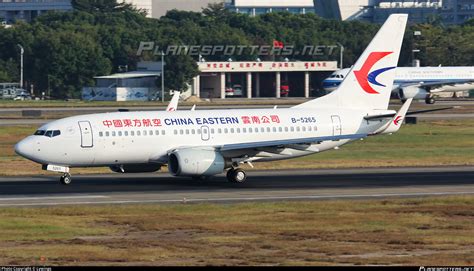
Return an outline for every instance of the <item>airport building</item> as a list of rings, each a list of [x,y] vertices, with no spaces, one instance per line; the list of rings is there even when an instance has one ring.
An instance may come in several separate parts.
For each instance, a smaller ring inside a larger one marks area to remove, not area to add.
[[[41,14],[48,11],[67,11],[72,10],[71,1],[69,0],[0,0],[0,22],[4,22],[7,24],[13,23],[18,20],[30,21]]]
[[[233,0],[226,2],[226,8],[230,10],[235,12],[249,15],[254,16],[267,13],[274,12],[286,11],[291,13],[298,14],[315,13],[315,8],[313,0],[264,0],[257,1],[249,0]]]
[[[464,22],[469,19],[474,18],[474,0],[444,0],[442,9],[440,13],[443,18],[443,22],[450,24],[460,24]]]
[[[432,16],[438,14],[442,7],[442,0],[314,0],[317,12],[323,17],[341,20],[364,20],[376,23],[382,23],[387,19],[390,14],[397,13],[405,13],[409,14],[409,21],[413,23],[424,23]]]
[[[145,11],[147,17],[152,17],[152,0],[117,0],[118,2],[122,1],[122,2],[131,4],[135,6],[138,9]]]
[[[150,0],[152,3],[152,18],[159,18],[165,15],[169,11],[175,9],[183,11],[188,11],[201,12],[203,8],[206,8],[210,4],[217,3],[221,3],[225,0]],[[130,0],[135,1],[137,0]]]
[[[337,69],[337,61],[320,61],[274,62],[268,61],[262,62],[248,61],[246,62],[204,62],[198,63],[200,74],[193,79],[192,90],[192,94],[198,97],[205,98],[219,98],[224,99],[230,97],[256,98],[263,97],[272,97],[276,98],[285,97],[308,97],[313,96],[312,90],[319,88],[320,78],[323,78]]]
[[[182,96],[189,96],[194,95],[203,99],[228,98],[248,98],[271,97],[275,98],[288,97],[309,97],[314,96],[314,91],[319,88],[321,81],[337,69],[337,61],[272,62],[264,62],[249,61],[245,62],[197,62],[200,73],[193,80],[187,91]],[[152,100],[159,99],[161,91],[157,84],[161,75],[161,62],[138,62],[136,71],[95,77],[96,85],[83,88],[82,95],[83,100],[108,100],[119,101],[142,100]]]
[[[94,77],[95,81],[95,86],[90,86],[82,88],[82,99],[88,101],[145,101],[158,99],[159,91],[155,81],[161,76],[161,62],[139,62],[137,65],[137,71],[128,72],[102,76],[98,76]]]

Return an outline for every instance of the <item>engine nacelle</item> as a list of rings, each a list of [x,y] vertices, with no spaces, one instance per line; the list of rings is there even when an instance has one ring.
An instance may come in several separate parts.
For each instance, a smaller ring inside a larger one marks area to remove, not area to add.
[[[160,170],[161,166],[160,164],[129,164],[127,165],[114,165],[109,167],[113,172],[122,173],[144,173],[155,172],[159,170]]]
[[[405,100],[411,98],[413,98],[414,100],[418,100],[427,99],[425,98],[429,97],[429,92],[425,89],[417,87],[406,87],[399,90],[399,97],[401,100]]]
[[[168,166],[169,172],[175,176],[211,176],[222,173],[225,167],[225,160],[221,154],[213,150],[185,149],[177,150],[169,154],[168,161]]]

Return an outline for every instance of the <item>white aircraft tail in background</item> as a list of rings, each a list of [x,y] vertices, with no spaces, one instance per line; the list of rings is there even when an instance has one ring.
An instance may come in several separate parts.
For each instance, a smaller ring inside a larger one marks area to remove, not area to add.
[[[166,109],[166,111],[170,112],[171,111],[176,111],[178,107],[179,97],[180,99],[180,93],[179,91],[175,91],[173,94],[172,98]]]

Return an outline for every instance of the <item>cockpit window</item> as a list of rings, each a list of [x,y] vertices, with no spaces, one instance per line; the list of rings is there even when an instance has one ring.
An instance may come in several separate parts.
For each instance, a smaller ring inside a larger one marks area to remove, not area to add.
[[[48,131],[42,130],[38,130],[33,134],[39,136],[54,137],[59,136],[61,134],[60,130],[46,130]]]

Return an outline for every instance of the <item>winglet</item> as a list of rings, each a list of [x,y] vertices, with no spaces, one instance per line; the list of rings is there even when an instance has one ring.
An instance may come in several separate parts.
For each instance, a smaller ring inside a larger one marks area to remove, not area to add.
[[[173,94],[173,96],[167,108],[166,107],[166,111],[175,111],[177,110],[180,94],[180,92],[179,91],[175,91]]]
[[[411,104],[414,98],[410,98],[406,100],[406,101],[399,110],[396,115],[392,118],[388,124],[375,131],[374,134],[382,134],[393,133],[397,132],[400,128],[406,115]]]

